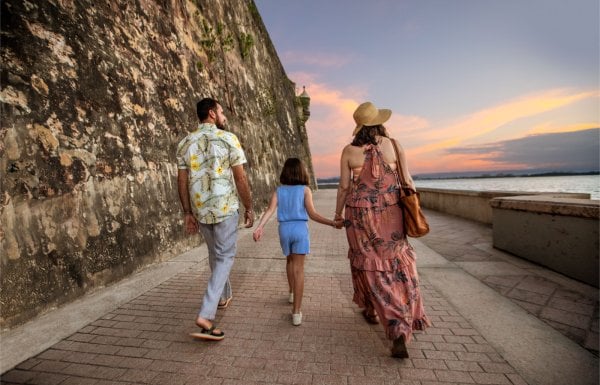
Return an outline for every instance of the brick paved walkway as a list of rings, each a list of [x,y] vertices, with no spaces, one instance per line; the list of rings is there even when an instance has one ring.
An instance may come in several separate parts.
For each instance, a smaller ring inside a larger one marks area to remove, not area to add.
[[[312,253],[306,260],[306,284],[302,310],[304,315],[303,325],[292,327],[285,274],[285,260],[281,257],[277,239],[276,223],[273,219],[267,227],[267,238],[260,243],[254,243],[248,230],[241,230],[238,256],[231,277],[235,296],[229,308],[219,311],[216,322],[227,334],[222,342],[202,342],[191,339],[188,334],[196,329],[193,322],[208,276],[206,261],[202,261],[110,311],[43,352],[22,362],[1,376],[1,384],[59,384],[63,385],[154,384],[407,384],[423,385],[444,384],[528,384],[523,378],[467,319],[462,315],[424,278],[422,284],[426,311],[434,325],[425,332],[417,333],[409,349],[410,359],[399,360],[389,357],[389,345],[380,326],[366,324],[352,301],[352,289],[346,253],[347,248],[344,232],[311,222]],[[315,195],[316,209],[327,216],[332,213],[336,193],[319,191]]]
[[[447,259],[454,262],[487,285],[590,351],[598,357],[599,329],[599,311],[598,290],[588,285],[570,279],[534,264],[493,248],[492,227],[433,211],[426,211],[431,225],[434,230],[422,240],[426,245],[442,255]]]

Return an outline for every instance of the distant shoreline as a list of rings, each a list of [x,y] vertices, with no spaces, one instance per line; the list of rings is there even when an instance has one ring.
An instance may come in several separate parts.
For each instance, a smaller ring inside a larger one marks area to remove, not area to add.
[[[494,178],[503,178],[526,177],[537,177],[560,176],[596,175],[600,175],[600,171],[592,171],[588,172],[549,172],[526,174],[498,173],[500,174],[487,174],[468,176],[463,175],[459,176],[430,176],[432,177],[416,175],[412,178],[415,180],[426,180],[449,179],[471,179]]]
[[[435,180],[458,179],[475,179],[498,178],[534,177],[570,176],[587,175],[600,175],[600,170],[595,171],[581,172],[561,172],[557,171],[549,172],[543,172],[527,174],[501,173],[495,174],[489,174],[489,173],[477,175],[464,175],[464,174],[440,176],[413,175],[413,180]],[[332,178],[327,178],[317,179],[317,184],[321,186],[336,185],[339,183],[339,177]]]

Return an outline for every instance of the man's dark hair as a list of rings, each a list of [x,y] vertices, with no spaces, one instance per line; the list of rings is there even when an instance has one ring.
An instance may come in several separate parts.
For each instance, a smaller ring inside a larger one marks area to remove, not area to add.
[[[217,100],[210,98],[204,98],[197,103],[197,115],[200,121],[204,121],[209,115],[209,111],[217,108],[218,102]]]
[[[377,145],[376,135],[388,137],[384,126],[380,124],[381,125],[367,126],[363,126],[355,136],[351,144],[354,146],[362,146],[366,144],[370,144]]]
[[[280,183],[284,185],[308,185],[308,176],[306,168],[301,160],[297,158],[289,158],[285,161],[280,177]]]

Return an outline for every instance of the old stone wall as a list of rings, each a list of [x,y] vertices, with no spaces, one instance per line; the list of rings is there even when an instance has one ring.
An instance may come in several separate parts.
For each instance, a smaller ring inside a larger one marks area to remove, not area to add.
[[[92,288],[115,281],[145,265],[168,258],[200,243],[200,238],[183,235],[181,211],[177,195],[175,153],[176,144],[197,125],[195,103],[208,95],[221,101],[229,121],[229,129],[239,136],[248,158],[247,169],[257,208],[263,207],[277,182],[282,163],[289,155],[303,158],[312,170],[301,102],[296,97],[295,85],[288,79],[252,0],[129,0],[98,2],[89,0],[1,1],[0,177],[1,217],[0,326],[9,328],[51,307],[76,298]]]

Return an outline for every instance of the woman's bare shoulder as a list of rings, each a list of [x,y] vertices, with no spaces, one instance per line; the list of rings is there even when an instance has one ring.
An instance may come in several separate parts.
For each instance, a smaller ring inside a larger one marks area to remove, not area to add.
[[[392,142],[394,142],[398,143],[398,140],[392,137],[383,137],[382,135],[381,139],[381,143],[387,145],[392,145]]]
[[[399,151],[402,151],[403,149],[400,143],[396,138],[390,137],[388,138],[383,138],[381,147],[384,147],[393,151],[394,149],[394,144],[396,145]]]
[[[397,144],[398,142],[393,138],[389,137],[383,137],[380,146],[384,159],[387,163],[393,163],[396,158],[396,154],[393,143],[394,140]],[[401,152],[401,148],[399,145],[398,148]]]
[[[395,143],[398,147],[400,151],[402,148],[400,141],[398,139],[390,137],[389,140],[390,138],[390,143]]]
[[[359,146],[348,145],[344,150],[342,156],[342,161],[345,161],[347,165],[351,168],[355,168],[362,167],[364,160],[365,155],[364,154],[364,148]]]

